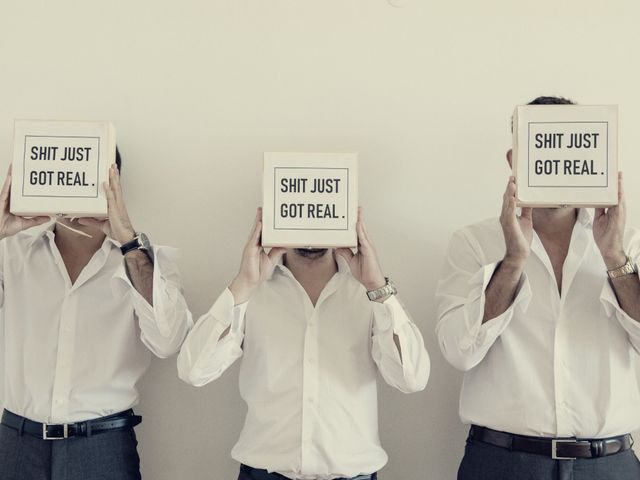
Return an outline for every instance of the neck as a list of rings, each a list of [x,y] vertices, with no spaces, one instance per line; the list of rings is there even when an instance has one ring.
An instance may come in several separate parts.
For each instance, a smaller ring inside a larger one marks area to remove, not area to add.
[[[92,236],[90,238],[74,232],[56,223],[54,231],[56,244],[60,250],[66,250],[89,253],[95,253],[101,246],[105,239],[105,235],[101,230],[94,228],[81,225],[74,221],[66,219],[61,219],[58,221],[72,228],[83,232]]]
[[[326,283],[338,270],[336,261],[333,254],[333,250],[329,249],[324,255],[318,258],[307,258],[296,253],[295,250],[289,249],[286,253],[284,259],[284,264],[292,273],[295,278],[302,284],[306,283],[310,281]]]
[[[533,226],[536,232],[543,235],[555,235],[561,233],[571,232],[575,224],[579,209],[566,207],[560,208],[534,208],[532,214],[533,222]]]

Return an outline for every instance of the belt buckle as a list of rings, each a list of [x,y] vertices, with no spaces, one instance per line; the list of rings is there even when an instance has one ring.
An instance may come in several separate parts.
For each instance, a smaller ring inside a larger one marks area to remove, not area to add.
[[[53,436],[49,436],[48,431],[49,424],[43,423],[42,426],[43,433],[42,438],[44,440],[60,440],[67,439],[68,437],[68,424],[66,424],[66,423],[62,425],[63,429],[63,436],[59,436],[55,437]]]
[[[552,459],[557,460],[576,460],[576,457],[562,457],[557,455],[557,446],[560,442],[560,444],[578,444],[577,440],[573,439],[552,439],[551,442],[552,451],[551,453]]]

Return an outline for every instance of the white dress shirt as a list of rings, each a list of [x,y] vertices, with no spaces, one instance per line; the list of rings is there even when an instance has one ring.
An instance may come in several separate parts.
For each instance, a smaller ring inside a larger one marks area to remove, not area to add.
[[[117,242],[107,238],[85,267],[73,285],[55,242],[52,223],[16,234],[0,241],[0,291],[4,321],[0,328],[0,338],[4,343],[5,360],[4,383],[4,408],[35,421],[50,423],[68,423],[95,418],[126,410],[138,403],[137,383],[150,363],[150,350],[160,358],[176,353],[193,322],[181,293],[178,272],[172,261],[173,250],[166,247],[156,247],[153,284],[153,308],[133,287],[125,271],[124,261]]]
[[[437,334],[442,353],[452,365],[465,372],[460,401],[461,421],[517,434],[552,437],[602,438],[627,433],[640,427],[640,393],[636,368],[640,343],[640,324],[629,317],[620,307],[607,278],[605,264],[593,238],[592,219],[587,210],[579,210],[563,270],[560,296],[550,260],[539,238],[534,232],[531,251],[514,301],[504,313],[482,324],[486,289],[494,271],[506,250],[500,223],[495,219],[467,227],[455,233],[451,241],[443,277],[438,286],[438,317]],[[625,250],[636,263],[640,260],[640,237],[636,231],[628,230],[625,236]]]
[[[255,291],[249,302],[235,306],[231,292],[227,288],[208,312],[200,318],[186,339],[178,358],[179,377],[188,383],[201,386],[217,378],[241,355],[240,392],[249,407],[241,437],[232,452],[232,457],[242,463],[297,479],[328,479],[374,473],[385,465],[388,457],[380,444],[378,432],[376,372],[380,372],[387,383],[404,392],[415,392],[424,388],[428,379],[430,364],[421,334],[394,296],[382,303],[368,301],[363,287],[351,274],[345,261],[338,256],[339,270],[326,285],[314,307],[304,289],[285,266],[278,264],[272,276]],[[394,334],[398,336],[402,354],[402,360],[394,341]],[[220,336],[228,327],[231,331],[220,341]]]

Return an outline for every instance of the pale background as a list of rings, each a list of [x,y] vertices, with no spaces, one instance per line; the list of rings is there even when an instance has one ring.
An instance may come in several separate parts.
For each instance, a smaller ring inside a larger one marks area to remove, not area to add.
[[[403,1],[400,9],[380,0],[69,1],[1,0],[0,21],[0,164],[9,163],[13,118],[111,119],[117,127],[122,154],[125,194],[135,227],[148,233],[155,242],[181,247],[185,292],[195,316],[203,313],[232,278],[260,195],[261,155],[264,150],[360,151],[360,197],[386,273],[396,280],[403,300],[423,332],[432,360],[432,376],[425,392],[407,396],[384,386],[380,389],[380,433],[391,458],[381,477],[390,480],[454,479],[467,429],[458,421],[456,404],[462,375],[445,363],[434,340],[434,292],[448,238],[457,227],[497,214],[508,172],[503,154],[510,144],[509,117],[514,106],[541,94],[563,94],[583,103],[620,103],[621,151],[628,188],[629,222],[640,226],[639,164],[640,88],[638,60],[640,4],[635,1],[569,0]],[[141,385],[143,424],[138,430],[145,479],[232,480],[238,468],[229,456],[246,412],[237,389],[237,365],[215,383],[197,390],[178,380],[174,358],[154,363]]]

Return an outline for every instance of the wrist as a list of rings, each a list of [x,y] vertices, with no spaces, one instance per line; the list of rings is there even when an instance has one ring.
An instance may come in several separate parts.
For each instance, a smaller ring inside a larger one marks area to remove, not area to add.
[[[601,252],[602,254],[603,260],[606,266],[607,270],[613,270],[622,266],[626,264],[627,260],[627,257],[624,251],[621,250],[616,252]]]
[[[118,241],[122,245],[131,241],[137,236],[135,231],[131,228],[124,231],[118,234],[117,238],[114,239]]]
[[[363,281],[362,283],[365,288],[367,291],[371,291],[376,290],[385,286],[386,284],[386,280],[384,276],[380,276],[380,277],[373,280]]]
[[[506,255],[503,259],[500,264],[501,269],[512,273],[519,276],[524,270],[524,267],[526,263],[526,258],[521,257],[517,257]]]
[[[253,282],[250,282],[243,278],[238,276],[236,276],[228,287],[234,297],[234,301],[235,305],[238,305],[244,303],[249,300],[256,286]]]

